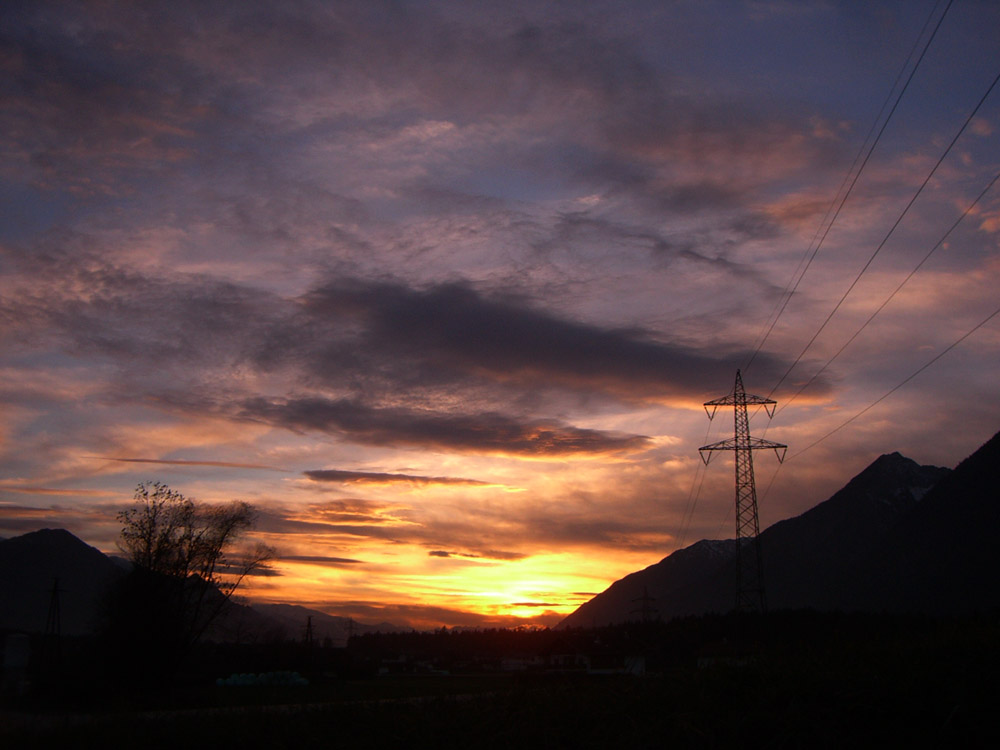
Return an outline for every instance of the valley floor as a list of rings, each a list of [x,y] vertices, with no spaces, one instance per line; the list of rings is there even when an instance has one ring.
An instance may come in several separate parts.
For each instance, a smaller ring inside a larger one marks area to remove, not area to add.
[[[922,746],[996,746],[1000,738],[994,718],[1000,701],[1000,618],[993,616],[951,621],[796,613],[752,619],[710,618],[585,633],[605,643],[635,641],[648,652],[650,668],[645,676],[543,673],[457,675],[405,674],[317,679],[307,687],[230,689],[196,685],[161,697],[161,706],[140,706],[122,699],[82,711],[9,700],[0,721],[0,742],[9,747],[47,746],[176,748],[181,747],[367,748],[409,746],[498,748],[521,747],[843,747],[850,743]],[[689,657],[673,659],[675,645],[684,642]],[[670,640],[667,645],[650,639],[654,633]]]

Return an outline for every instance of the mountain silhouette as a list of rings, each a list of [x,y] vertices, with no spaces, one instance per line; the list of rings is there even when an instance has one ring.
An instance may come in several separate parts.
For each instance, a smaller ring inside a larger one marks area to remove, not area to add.
[[[253,605],[254,610],[283,626],[288,637],[295,639],[304,637],[307,623],[311,616],[312,636],[316,642],[322,642],[328,639],[336,646],[343,646],[350,635],[359,635],[364,633],[379,632],[387,633],[406,630],[390,623],[380,623],[376,625],[360,622],[348,617],[331,615],[299,605],[283,603]]]
[[[771,609],[797,608],[948,614],[961,614],[1000,609],[1000,588],[995,581],[995,531],[1000,525],[1000,432],[953,470],[921,465],[896,453],[881,456],[830,498],[797,517],[778,522],[761,533],[767,601]],[[44,529],[0,541],[0,630],[43,632],[50,612],[53,586],[58,582],[61,633],[71,635],[94,633],[99,629],[107,590],[126,572],[121,561],[108,557],[64,529]],[[638,572],[625,576],[564,619],[558,627],[586,627],[624,622],[651,615],[665,620],[684,615],[729,611],[735,602],[736,540],[701,540]],[[243,606],[230,601],[209,639],[250,641],[281,632],[294,639],[303,637],[307,618],[313,616],[313,637],[342,644],[348,629],[348,620],[294,605]],[[354,633],[395,630],[394,625],[354,623]]]
[[[120,558],[107,556],[64,529],[43,529],[0,541],[0,631],[44,632],[50,612],[53,586],[58,580],[60,632],[64,635],[92,635],[101,630],[107,616],[108,595],[114,584],[128,572],[130,564]],[[362,623],[296,605],[278,604],[249,605],[235,599],[226,601],[221,593],[209,592],[206,608],[219,608],[219,613],[205,634],[207,640],[223,642],[253,642],[281,637],[296,640],[303,638],[308,617],[313,617],[313,637],[320,642],[329,637],[335,645],[342,646],[349,633],[390,632],[402,629],[390,623]]]
[[[64,529],[43,529],[0,541],[0,629],[44,632],[49,614],[53,587],[58,579],[59,626],[63,634],[75,635],[93,632],[99,625],[105,595],[112,584],[123,575],[124,569],[121,565]]]
[[[996,533],[1000,523],[1000,437],[998,433],[933,487],[915,508],[894,527],[864,565],[864,605],[894,610],[909,609],[927,612],[967,613],[1000,609],[1000,589],[996,577]]]
[[[825,610],[966,614],[1000,608],[1000,589],[992,575],[995,564],[995,534],[1000,516],[1000,433],[953,470],[921,465],[896,453],[882,455],[833,496],[799,516],[776,523],[760,534],[768,606],[773,609],[810,608]],[[654,600],[646,605],[662,620],[684,615],[731,611],[735,603],[736,540],[703,541],[676,551],[658,563],[619,580],[564,619],[558,627],[585,627],[638,620],[639,601],[646,597]]]

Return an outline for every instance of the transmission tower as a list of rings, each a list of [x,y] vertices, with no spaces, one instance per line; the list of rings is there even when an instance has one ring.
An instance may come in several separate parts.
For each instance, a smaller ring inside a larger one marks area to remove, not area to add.
[[[719,406],[734,406],[734,437],[698,448],[706,466],[716,451],[735,451],[737,571],[736,610],[766,612],[762,562],[759,538],[759,523],[752,454],[752,450],[765,448],[774,449],[779,462],[783,462],[787,449],[786,445],[750,436],[747,405],[763,406],[769,418],[773,416],[776,402],[770,399],[745,393],[741,375],[738,369],[732,394],[704,403],[709,419],[713,419]]]
[[[657,613],[657,609],[651,605],[656,600],[648,594],[648,587],[644,586],[642,596],[631,601],[641,603],[640,608],[632,610],[630,614],[640,614],[642,623],[648,622],[652,620]]]
[[[59,578],[55,576],[50,592],[50,597],[45,629],[42,642],[42,660],[47,670],[54,670],[58,668],[61,657],[61,628],[60,595],[63,591],[59,586]]]

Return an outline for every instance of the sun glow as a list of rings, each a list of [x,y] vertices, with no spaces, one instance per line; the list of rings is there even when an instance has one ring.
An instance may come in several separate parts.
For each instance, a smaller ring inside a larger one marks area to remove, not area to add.
[[[485,626],[510,625],[516,620],[539,621],[552,626],[612,582],[650,560],[646,558],[639,562],[630,554],[610,564],[608,559],[595,560],[594,556],[565,553],[540,555],[517,560],[482,560],[457,557],[432,557],[423,549],[413,548],[364,562],[347,558],[309,561],[281,560],[272,566],[277,576],[256,576],[244,593],[250,599],[265,602],[305,602],[315,608],[335,614],[349,612],[353,601],[379,602],[399,607],[441,610],[435,625],[449,625],[446,613],[460,611],[472,615]],[[359,609],[356,616],[365,617]]]

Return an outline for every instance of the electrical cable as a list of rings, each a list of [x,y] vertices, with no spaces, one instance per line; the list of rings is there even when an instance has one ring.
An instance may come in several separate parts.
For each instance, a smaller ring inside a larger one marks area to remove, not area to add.
[[[855,332],[821,368],[794,394],[784,402],[778,413],[786,408],[824,372],[840,355],[868,326],[874,319],[891,301],[939,248],[944,244],[950,235],[990,190],[1000,178],[999,171],[976,198],[965,210],[931,249],[894,290]]]
[[[906,378],[859,412],[823,436],[788,458],[786,462],[798,457],[813,447],[822,442],[861,416],[906,384],[933,364],[998,315],[1000,315],[1000,306],[992,313],[950,345]]]
[[[744,372],[749,369],[757,355],[762,349],[805,275],[818,253],[856,184],[888,125],[900,102],[928,50],[952,4],[954,0],[950,0],[938,20],[933,31],[925,44],[906,81],[896,98],[889,113],[879,129],[860,166],[852,179],[848,188],[841,199],[833,216],[827,224],[821,235],[806,264],[791,290],[783,293],[784,299],[779,308],[777,314],[771,322],[763,336],[743,368]],[[872,130],[878,122],[878,118],[884,110],[886,104],[913,55],[912,49],[910,55],[897,77],[872,127]],[[936,4],[918,37],[918,41],[926,29],[937,8]],[[829,208],[820,225],[821,229],[829,214]],[[844,179],[850,178],[851,170],[850,169]],[[864,151],[865,144],[862,144],[859,154]],[[857,163],[858,157],[857,155],[851,168]],[[799,266],[803,265],[801,260]],[[787,372],[782,379],[787,376]]]
[[[894,232],[898,227],[961,136],[965,131],[1000,80],[999,72],[986,91],[937,161],[920,186],[870,257],[858,273],[840,299],[806,345],[768,394],[769,398],[789,375],[831,320]]]
[[[696,473],[691,486],[682,517],[681,530],[679,537],[680,541],[677,548],[684,548],[690,526],[698,500],[699,500],[706,473],[705,463],[700,460],[696,466]],[[710,419],[705,436],[701,444],[707,445],[713,423]]]

